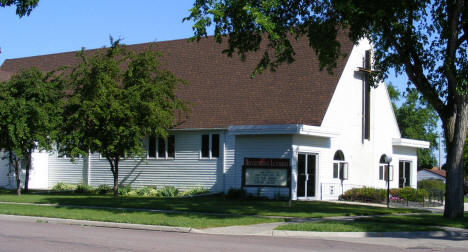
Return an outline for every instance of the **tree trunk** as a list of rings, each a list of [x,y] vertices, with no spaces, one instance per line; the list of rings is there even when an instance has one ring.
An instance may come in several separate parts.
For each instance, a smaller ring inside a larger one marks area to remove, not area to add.
[[[119,177],[118,179],[119,173],[119,159],[117,158],[114,159],[113,170],[113,175],[114,181],[113,192],[114,198],[116,198],[118,197],[119,181]]]
[[[27,161],[26,166],[25,181],[24,192],[27,193],[29,192],[29,178],[31,166],[32,156],[32,150],[29,150],[28,154],[27,155],[28,160]]]
[[[21,188],[20,171],[21,167],[20,166],[20,162],[19,160],[15,158],[14,163],[15,161],[14,165],[16,181],[16,187],[17,195],[20,196],[21,194]]]
[[[464,190],[463,185],[464,181],[463,166],[463,152],[465,143],[467,122],[467,113],[468,111],[466,103],[461,103],[464,105],[458,105],[456,111],[442,120],[445,135],[447,156],[446,165],[447,174],[446,179],[446,195],[445,202],[444,217],[453,219],[454,218],[463,218],[464,214]]]

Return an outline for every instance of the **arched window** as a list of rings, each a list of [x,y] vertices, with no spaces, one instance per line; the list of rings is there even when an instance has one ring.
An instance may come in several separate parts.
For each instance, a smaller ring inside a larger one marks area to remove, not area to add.
[[[333,166],[333,178],[335,178],[343,180],[347,180],[348,178],[348,164],[349,163],[345,162],[345,157],[342,151],[341,150],[337,150],[334,155]]]
[[[390,181],[394,180],[393,179],[393,167],[391,164],[389,170],[388,164],[385,160],[386,155],[384,154],[382,154],[380,158],[379,165],[379,180],[387,180],[387,175],[389,171],[390,170]]]

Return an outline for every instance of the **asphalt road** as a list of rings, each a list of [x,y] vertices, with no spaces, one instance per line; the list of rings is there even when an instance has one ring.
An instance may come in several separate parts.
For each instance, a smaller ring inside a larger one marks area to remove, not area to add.
[[[276,237],[256,236],[206,235],[202,234],[148,231],[112,228],[105,228],[84,226],[0,220],[0,251],[121,251],[234,251],[238,252],[253,251],[267,252],[272,251],[358,251],[362,252],[369,251],[401,251],[405,248],[392,246],[392,242],[386,242],[382,244],[360,243],[359,239],[348,241],[321,239],[307,239]],[[433,248],[425,247],[406,248],[412,251],[434,251]],[[464,248],[445,248],[440,249],[446,251],[459,251]]]

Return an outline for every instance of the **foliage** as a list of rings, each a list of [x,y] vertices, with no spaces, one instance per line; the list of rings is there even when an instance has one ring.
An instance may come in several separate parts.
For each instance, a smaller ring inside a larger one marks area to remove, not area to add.
[[[108,186],[110,185],[104,184],[102,184],[98,186],[96,190],[97,193],[102,195],[112,192],[112,187]]]
[[[411,187],[403,187],[405,188],[401,188],[399,193],[399,197],[407,201],[421,202],[424,201],[425,197],[427,197],[428,193],[425,189],[415,189]]]
[[[55,72],[51,72],[45,75],[35,67],[28,70],[22,70],[12,76],[8,82],[0,84],[0,136],[0,149],[4,149],[9,155],[10,164],[14,167],[16,175],[19,175],[19,169],[26,169],[26,176],[25,189],[27,189],[29,169],[32,152],[37,149],[42,150],[52,150],[53,141],[58,138],[58,130],[62,121],[62,98],[63,82],[60,75]],[[19,176],[17,176],[17,186],[18,194],[20,193],[19,182]],[[20,167],[21,160],[25,160],[26,167]]]
[[[53,186],[51,190],[51,191],[58,192],[69,192],[74,191],[77,187],[76,185],[68,184],[63,182],[59,182]]]
[[[132,189],[130,185],[122,185],[124,186],[119,186],[118,189],[118,194],[121,195],[128,195],[132,190]]]
[[[163,188],[159,189],[158,190],[158,194],[163,197],[177,197],[179,193],[178,189],[173,186],[164,186]]]
[[[464,174],[465,180],[468,180],[468,130],[467,130],[465,139],[464,154],[463,153],[464,157],[463,159],[464,161]]]
[[[424,189],[429,192],[432,191],[440,191],[445,194],[446,188],[445,188],[446,186],[444,182],[440,180],[427,179],[427,180],[418,181],[418,186],[417,184],[418,189]]]
[[[35,8],[38,4],[39,0],[0,0],[0,7],[4,7],[14,5],[16,6],[16,14],[20,17],[27,15],[29,16],[33,8]]]
[[[243,60],[249,52],[261,51],[262,57],[253,73],[261,72],[268,68],[273,71],[282,63],[293,63],[295,54],[293,40],[305,36],[316,53],[321,68],[325,68],[331,73],[338,59],[343,56],[340,47],[339,37],[346,36],[354,43],[358,43],[362,38],[368,38],[373,46],[374,68],[370,78],[374,84],[387,77],[388,73],[393,70],[398,74],[405,73],[411,83],[437,112],[442,122],[447,150],[447,193],[444,216],[451,218],[463,218],[462,198],[463,168],[462,149],[465,143],[468,103],[468,3],[462,0],[446,1],[411,0],[407,1],[357,1],[339,0],[335,1],[275,0],[258,1],[254,0],[235,1],[227,0],[196,0],[189,16],[183,19],[194,22],[194,39],[200,39],[214,27],[214,39],[220,43],[227,38],[227,47],[223,52],[230,56],[237,52]]]
[[[205,194],[210,192],[210,190],[202,187],[195,187],[191,189],[183,192],[179,195],[182,196],[190,196],[194,195]]]
[[[151,135],[167,136],[167,130],[176,124],[176,112],[186,109],[183,103],[175,95],[175,87],[183,82],[168,71],[164,70],[159,62],[159,54],[150,48],[140,53],[128,52],[125,46],[111,39],[111,47],[100,50],[91,55],[86,54],[83,49],[78,55],[81,59],[81,63],[73,69],[69,77],[71,84],[72,95],[68,98],[64,113],[66,117],[63,137],[61,141],[65,152],[69,155],[75,157],[80,154],[87,155],[88,151],[101,153],[108,161],[114,177],[114,196],[117,196],[119,163],[122,158],[142,157],[144,152],[142,138]]]
[[[77,188],[73,191],[76,193],[83,194],[89,194],[94,192],[94,188],[92,186],[85,184],[79,184],[75,187]]]
[[[158,196],[158,192],[156,188],[152,187],[145,186],[137,190],[136,193],[139,196],[151,197],[155,197]]]
[[[339,198],[340,200],[351,201],[372,202],[376,202],[378,203],[382,202],[386,200],[386,193],[387,193],[385,189],[379,189],[367,187],[362,187],[364,188],[354,188],[347,191],[342,195],[341,194]]]
[[[392,84],[388,84],[388,88],[395,114],[402,137],[405,138],[428,141],[431,144],[429,149],[417,149],[418,164],[418,168],[431,168],[437,164],[437,161],[433,152],[438,149],[437,136],[437,123],[438,117],[436,112],[415,89],[409,89],[403,96],[398,92]],[[403,98],[402,104],[398,107],[395,103]]]

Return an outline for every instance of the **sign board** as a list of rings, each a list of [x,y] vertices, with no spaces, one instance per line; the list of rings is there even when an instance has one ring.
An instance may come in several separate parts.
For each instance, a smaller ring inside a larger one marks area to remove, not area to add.
[[[243,171],[243,186],[268,187],[289,187],[290,183],[290,165],[289,159],[278,159],[256,158],[245,158],[244,162]]]

